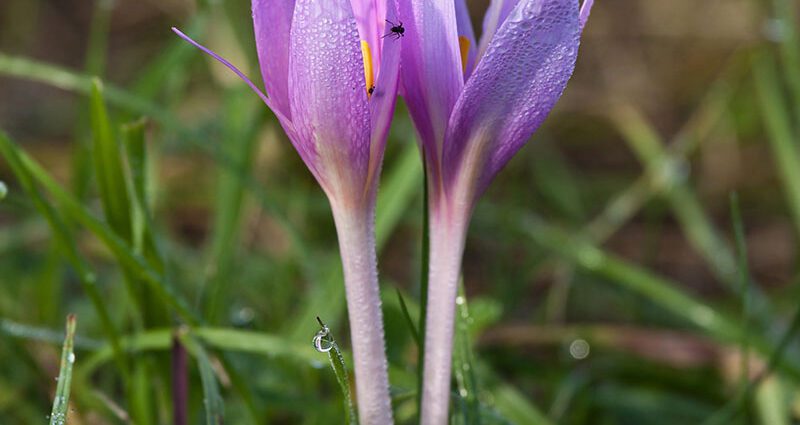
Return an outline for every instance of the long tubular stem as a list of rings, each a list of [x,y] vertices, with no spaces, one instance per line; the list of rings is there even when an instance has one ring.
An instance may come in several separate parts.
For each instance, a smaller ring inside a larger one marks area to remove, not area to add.
[[[333,210],[343,266],[353,354],[358,410],[361,425],[389,425],[393,424],[391,401],[389,391],[388,369],[385,350],[383,321],[378,283],[374,222],[374,207],[333,205]]]
[[[461,211],[446,208],[436,209],[432,208],[430,215],[430,250],[426,329],[425,335],[424,376],[420,425],[446,425],[448,420],[454,328],[455,306],[465,240],[469,217],[467,210]]]

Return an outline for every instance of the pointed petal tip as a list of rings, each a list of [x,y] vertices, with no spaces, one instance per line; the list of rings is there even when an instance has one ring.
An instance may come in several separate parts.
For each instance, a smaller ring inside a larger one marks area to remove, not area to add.
[[[241,71],[235,66],[225,59],[211,50],[200,44],[184,33],[175,27],[171,27],[171,30],[180,37],[209,56],[221,63],[235,74],[252,89],[273,112],[283,124],[290,124],[291,122],[279,109],[275,107],[264,92],[259,88]]]

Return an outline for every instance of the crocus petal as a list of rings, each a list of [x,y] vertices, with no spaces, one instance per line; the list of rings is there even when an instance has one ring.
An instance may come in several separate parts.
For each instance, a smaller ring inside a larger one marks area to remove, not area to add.
[[[393,113],[398,89],[401,48],[401,44],[387,37],[382,40],[382,47],[383,55],[375,88],[369,103],[371,130],[370,172],[367,187],[371,188],[374,184],[374,178],[379,171]],[[385,19],[395,22],[397,18],[396,4],[394,0],[388,0]]]
[[[468,78],[474,68],[477,49],[476,41],[469,12],[466,4],[466,0],[455,0],[455,7],[457,26],[457,32],[459,41],[462,67],[464,74],[464,80]]]
[[[580,10],[579,18],[581,31],[582,31],[586,24],[590,15],[594,0],[584,0]]]
[[[405,36],[392,41],[403,43],[401,57],[403,94],[421,141],[426,155],[431,158],[438,158],[450,113],[463,87],[463,76],[459,49],[455,9],[453,0],[407,0],[399,2],[399,12],[405,28]]]
[[[373,60],[376,65],[380,66],[382,53],[379,44],[386,24],[385,20],[386,14],[386,0],[351,0],[352,9],[356,20],[359,33],[362,40],[366,41],[369,45],[373,55]]]
[[[442,168],[446,170],[445,178],[451,183],[460,173],[473,174],[475,196],[484,190],[493,177],[523,145],[544,120],[561,95],[574,69],[579,45],[580,27],[577,0],[521,0],[498,31],[459,99],[451,118],[445,143]]]
[[[476,61],[480,61],[487,49],[489,44],[497,31],[505,21],[508,16],[520,0],[492,0],[484,16],[483,25],[483,30],[478,48]]]
[[[318,172],[316,176],[331,200],[347,201],[342,196],[362,196],[368,171],[370,143],[370,125],[361,46],[355,19],[349,0],[297,0],[291,30],[291,45],[289,63],[289,83],[290,103],[296,134],[295,145],[308,166]],[[359,188],[359,194],[351,193],[355,188]]]
[[[224,58],[202,45],[198,43],[176,28],[172,27],[173,32],[211,57],[226,66],[246,83],[264,102],[274,113],[288,133],[292,133],[293,129],[290,120],[284,115],[282,110],[276,107],[272,100],[262,91],[241,71]]]
[[[251,0],[255,38],[259,62],[266,91],[274,104],[284,115],[291,118],[288,90],[288,70],[291,20],[293,15],[295,0]]]

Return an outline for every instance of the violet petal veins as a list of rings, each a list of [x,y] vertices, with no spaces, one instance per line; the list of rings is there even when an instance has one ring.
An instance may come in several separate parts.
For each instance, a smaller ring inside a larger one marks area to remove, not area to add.
[[[592,1],[585,0],[581,9],[577,0],[493,0],[484,19],[482,38],[476,47],[462,0],[409,0],[401,4],[401,12],[406,19],[406,25],[416,31],[403,48],[401,82],[405,99],[419,136],[429,175],[430,258],[421,425],[446,425],[448,417],[455,301],[465,238],[474,204],[496,175],[539,127],[562,94],[575,67],[581,32],[590,12]]]
[[[382,38],[386,20],[397,20],[396,0],[252,0],[252,8],[256,43],[266,94],[230,63],[175,29],[179,35],[228,67],[248,84],[276,115],[293,145],[328,197],[335,221],[344,271],[354,364],[359,417],[361,425],[388,425],[393,424],[375,250],[374,215],[378,178],[398,89],[401,43],[397,40]]]

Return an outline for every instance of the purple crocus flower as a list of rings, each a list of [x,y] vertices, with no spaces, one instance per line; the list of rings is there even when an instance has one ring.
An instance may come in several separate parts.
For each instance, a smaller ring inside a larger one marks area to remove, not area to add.
[[[400,15],[404,18],[405,36],[402,54],[402,93],[417,131],[429,174],[430,260],[421,425],[442,425],[447,424],[455,302],[466,233],[474,205],[495,176],[541,124],[563,92],[575,66],[581,33],[590,11],[593,0],[585,0],[580,8],[578,0],[492,0],[484,19],[482,39],[476,43],[464,0],[409,0],[400,3]]]
[[[252,0],[252,8],[257,48],[266,94],[240,71],[219,56],[175,30],[177,34],[227,66],[247,83],[274,113],[297,151],[328,197],[334,216],[343,264],[352,343],[359,415],[362,425],[385,425],[393,423],[377,274],[374,232],[374,213],[377,185],[388,131],[396,102],[401,41],[382,37],[388,30],[386,20],[398,21],[395,0]]]

